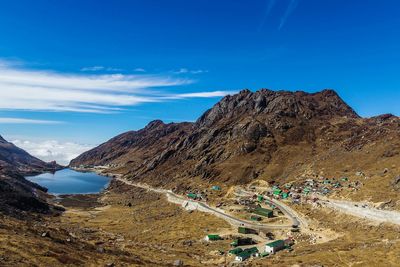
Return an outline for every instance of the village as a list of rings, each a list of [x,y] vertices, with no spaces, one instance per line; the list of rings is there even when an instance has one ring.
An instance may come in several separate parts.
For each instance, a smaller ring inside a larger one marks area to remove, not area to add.
[[[249,185],[245,188],[237,187],[230,198],[225,198],[216,202],[215,207],[243,222],[236,229],[236,233],[222,234],[209,234],[204,238],[208,242],[217,242],[223,240],[230,240],[231,249],[226,251],[222,250],[219,251],[220,255],[225,255],[230,258],[235,262],[242,262],[251,259],[274,257],[273,255],[282,251],[291,252],[294,248],[297,234],[301,232],[301,223],[297,217],[286,210],[282,205],[298,205],[305,204],[318,205],[319,199],[327,195],[344,190],[348,190],[349,192],[358,190],[363,184],[357,180],[351,181],[346,176],[339,179],[320,177],[306,179],[302,182],[294,183],[287,183],[280,185],[277,183],[267,183],[262,181],[258,181]],[[223,188],[217,185],[213,185],[210,190],[193,190],[186,193],[186,197],[192,201],[207,201],[213,196],[213,192],[220,192]],[[362,173],[356,175],[362,177]]]

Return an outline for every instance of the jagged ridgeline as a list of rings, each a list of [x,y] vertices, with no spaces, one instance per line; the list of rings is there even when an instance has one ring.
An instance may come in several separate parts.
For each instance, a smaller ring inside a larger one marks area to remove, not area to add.
[[[278,179],[289,179],[320,163],[328,165],[348,156],[354,151],[359,151],[377,141],[382,145],[387,144],[388,137],[399,136],[399,118],[391,115],[384,115],[368,119],[362,118],[332,90],[325,90],[315,93],[262,90],[254,92],[245,89],[237,94],[225,97],[202,115],[195,123],[172,123],[166,124],[158,120],[150,122],[145,128],[137,131],[130,131],[117,136],[71,161],[71,166],[77,167],[81,165],[106,165],[133,179],[148,181],[158,185],[188,183],[192,181],[218,181],[230,184],[244,184],[256,178],[268,180]]]

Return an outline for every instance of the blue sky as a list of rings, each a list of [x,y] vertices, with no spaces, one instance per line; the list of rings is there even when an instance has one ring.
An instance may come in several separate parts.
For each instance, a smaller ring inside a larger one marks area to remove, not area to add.
[[[188,0],[46,1],[41,0],[31,1],[16,0],[0,2],[0,134],[38,156],[47,159],[56,158],[54,150],[62,154],[67,150],[79,151],[100,143],[124,131],[141,128],[154,118],[166,121],[193,121],[226,94],[245,88],[256,90],[260,88],[313,91],[333,87],[361,116],[372,116],[383,113],[400,114],[400,81],[399,77],[400,45],[400,2],[392,0],[379,1],[365,0],[344,1],[340,0],[217,0]]]

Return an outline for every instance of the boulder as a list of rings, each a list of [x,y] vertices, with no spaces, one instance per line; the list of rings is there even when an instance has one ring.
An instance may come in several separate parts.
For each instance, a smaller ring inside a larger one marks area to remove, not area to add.
[[[183,266],[183,261],[179,259],[177,260],[175,260],[173,264],[173,266]]]

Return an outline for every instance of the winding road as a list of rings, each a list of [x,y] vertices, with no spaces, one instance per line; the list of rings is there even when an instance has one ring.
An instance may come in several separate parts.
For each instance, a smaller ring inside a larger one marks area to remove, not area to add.
[[[154,188],[148,185],[139,183],[135,183],[127,180],[120,177],[115,178],[115,179],[128,185],[148,190],[154,192],[166,195],[169,202],[177,204],[189,209],[198,210],[204,212],[210,213],[226,221],[234,226],[241,226],[250,228],[258,230],[263,230],[270,231],[268,230],[291,229],[293,226],[298,227],[308,227],[304,219],[300,218],[298,214],[289,207],[278,201],[270,202],[277,207],[287,216],[292,220],[292,224],[288,225],[281,225],[263,224],[249,221],[238,218],[231,215],[220,209],[212,207],[205,203],[188,199],[169,190],[157,188]],[[249,192],[241,191],[246,195],[253,194]]]

